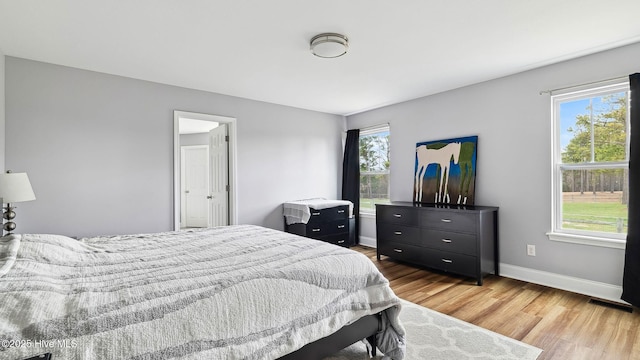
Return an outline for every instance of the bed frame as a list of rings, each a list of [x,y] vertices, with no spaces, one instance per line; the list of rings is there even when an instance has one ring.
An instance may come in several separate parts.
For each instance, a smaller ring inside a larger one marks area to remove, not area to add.
[[[366,338],[372,346],[372,356],[376,357],[376,348],[377,344],[376,335],[381,329],[381,314],[375,314],[373,315],[368,315],[324,338],[320,339],[308,344],[296,351],[279,358],[279,360],[320,360],[337,352],[345,348],[358,341]],[[47,360],[52,359],[52,355],[49,353],[23,360],[32,360],[39,359]]]
[[[296,351],[280,358],[280,360],[318,360],[331,355],[345,348],[358,341],[366,338],[372,346],[372,355],[375,356],[377,343],[376,339],[376,335],[381,329],[381,314],[375,314],[366,316],[328,336],[308,344]]]

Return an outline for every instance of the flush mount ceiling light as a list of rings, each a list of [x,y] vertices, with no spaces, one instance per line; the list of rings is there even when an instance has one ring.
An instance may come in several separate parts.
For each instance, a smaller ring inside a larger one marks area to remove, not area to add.
[[[310,42],[310,51],[316,56],[324,58],[334,58],[346,54],[348,47],[348,38],[343,35],[335,33],[323,33],[313,37]]]

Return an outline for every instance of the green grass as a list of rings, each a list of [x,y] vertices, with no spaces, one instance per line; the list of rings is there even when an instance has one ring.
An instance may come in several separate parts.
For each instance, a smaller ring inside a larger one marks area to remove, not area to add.
[[[590,231],[618,233],[627,233],[627,205],[618,203],[604,203],[576,202],[574,203],[563,203],[563,228]]]
[[[375,204],[378,203],[390,203],[389,199],[379,198],[360,198],[360,210],[363,210],[373,212],[375,211]]]

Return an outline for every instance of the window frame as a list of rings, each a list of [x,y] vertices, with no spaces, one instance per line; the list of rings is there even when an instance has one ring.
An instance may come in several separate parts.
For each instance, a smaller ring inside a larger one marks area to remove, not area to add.
[[[551,94],[551,137],[552,141],[551,162],[551,191],[551,230],[546,234],[551,241],[557,241],[620,249],[625,249],[627,233],[622,234],[569,229],[562,229],[562,222],[563,194],[562,190],[563,184],[562,172],[568,170],[595,169],[628,169],[630,121],[629,114],[630,101],[627,101],[626,132],[626,157],[625,161],[571,163],[570,165],[562,162],[561,134],[560,125],[560,104],[565,102],[627,91],[627,99],[630,98],[629,82],[619,80],[605,85],[585,87],[578,89],[574,88],[563,93]]]
[[[359,137],[359,143],[361,137],[375,134],[379,133],[388,132],[390,138],[391,132],[389,123],[385,124],[374,126],[363,129],[360,130]],[[391,191],[390,172],[390,168],[386,171],[380,171],[364,172],[360,171],[360,179],[363,174],[380,175],[380,174],[389,176],[388,195],[388,201],[391,202]],[[375,217],[375,204],[373,210],[363,209],[361,205],[359,211],[361,216],[366,217]],[[389,141],[389,154],[391,154],[391,147]],[[360,198],[360,202],[362,202]],[[360,161],[360,154],[359,159]]]

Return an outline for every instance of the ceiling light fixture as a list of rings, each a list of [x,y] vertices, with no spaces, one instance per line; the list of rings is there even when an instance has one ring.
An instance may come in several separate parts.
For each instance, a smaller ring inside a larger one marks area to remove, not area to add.
[[[316,56],[323,58],[335,58],[346,54],[348,47],[348,38],[343,35],[335,33],[323,33],[313,37],[310,42],[310,51]]]

